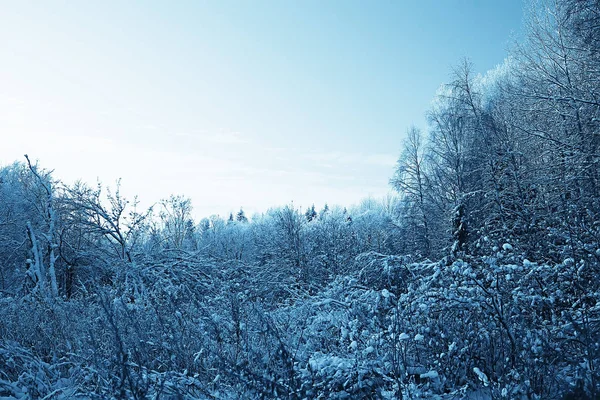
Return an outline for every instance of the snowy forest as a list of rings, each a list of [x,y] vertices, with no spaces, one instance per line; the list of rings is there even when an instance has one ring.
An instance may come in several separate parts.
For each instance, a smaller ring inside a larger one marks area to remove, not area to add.
[[[409,128],[395,170],[390,170],[390,184],[397,194],[384,199],[368,199],[352,207],[299,208],[292,204],[252,216],[239,213],[194,220],[191,199],[175,194],[145,210],[121,194],[119,185],[66,184],[32,154],[0,168],[0,399],[126,398],[139,399],[421,399],[600,399],[600,2],[596,0],[562,0],[531,9],[524,39],[513,47],[503,64],[479,76],[467,60],[458,64],[432,101],[427,132]]]

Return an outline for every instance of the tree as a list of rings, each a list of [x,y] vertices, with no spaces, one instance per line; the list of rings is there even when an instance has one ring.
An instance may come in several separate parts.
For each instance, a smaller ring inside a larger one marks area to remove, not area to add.
[[[38,238],[30,221],[27,222],[27,233],[31,246],[31,252],[34,259],[28,259],[27,263],[31,274],[35,278],[36,286],[47,299],[57,298],[58,294],[58,287],[56,275],[56,262],[58,258],[57,251],[58,246],[57,242],[56,233],[57,215],[54,208],[54,193],[50,173],[38,170],[37,165],[32,165],[28,156],[24,155],[27,161],[27,165],[34,177],[39,188],[34,195],[39,203],[37,204],[39,212],[42,214],[46,228],[45,232],[41,233]],[[46,271],[46,259],[47,258],[48,266]]]
[[[326,202],[323,208],[320,212],[319,214],[319,218],[324,218],[325,216],[329,211],[329,207],[327,203]]]
[[[428,197],[431,195],[428,178],[426,171],[424,147],[422,143],[421,134],[420,130],[415,127],[409,129],[407,138],[404,144],[404,149],[398,161],[394,175],[390,182],[393,188],[402,195],[408,210],[407,223],[416,226],[414,234],[415,239],[414,250],[421,251],[424,257],[429,257],[431,250],[430,219],[434,210]]]
[[[248,220],[242,208],[241,207],[239,211],[236,215],[236,221],[244,223],[248,222]]]
[[[313,203],[312,206],[306,210],[305,215],[306,218],[308,222],[310,222],[316,219],[318,215],[315,209],[315,207]]]
[[[114,193],[108,190],[104,200],[101,183],[94,190],[82,183],[76,183],[73,187],[67,188],[66,199],[68,206],[74,215],[78,216],[78,224],[91,234],[102,240],[107,247],[99,250],[108,251],[117,256],[121,261],[133,262],[133,251],[142,238],[146,227],[146,223],[151,214],[152,208],[142,213],[137,210],[138,202],[136,198],[130,207],[130,202],[120,195],[120,182],[117,182],[117,187]]]
[[[160,219],[162,223],[162,231],[164,232],[165,242],[168,247],[176,249],[182,249],[186,241],[190,242],[188,246],[194,248],[192,236],[194,229],[194,223],[191,215],[192,209],[191,200],[180,195],[171,195],[169,199],[162,200],[160,203],[161,208],[159,214]]]
[[[26,273],[25,256],[29,245],[27,237],[27,222],[34,220],[37,224],[38,214],[35,208],[35,202],[29,201],[28,188],[32,187],[31,179],[32,175],[26,166],[20,163],[16,163],[0,168],[0,261],[0,291],[16,294],[23,285],[23,278]]]

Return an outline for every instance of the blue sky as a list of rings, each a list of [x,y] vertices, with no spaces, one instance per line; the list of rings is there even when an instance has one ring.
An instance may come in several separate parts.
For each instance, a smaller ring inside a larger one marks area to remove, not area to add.
[[[413,124],[426,128],[424,115],[439,85],[449,80],[451,68],[467,55],[481,73],[502,62],[523,21],[523,2],[518,0],[426,0],[418,1],[201,1],[3,2],[0,12],[0,136],[0,164],[7,165],[27,153],[68,183],[80,178],[93,184],[97,178],[110,186],[120,177],[126,194],[138,194],[145,205],[174,193],[192,197],[197,216],[224,215],[243,207],[250,213],[294,201],[295,205],[352,204],[365,197],[385,195],[406,128]]]

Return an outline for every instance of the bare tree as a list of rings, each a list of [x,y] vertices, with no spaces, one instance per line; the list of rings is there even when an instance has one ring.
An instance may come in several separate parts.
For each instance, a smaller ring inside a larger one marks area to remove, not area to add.
[[[409,208],[409,213],[414,214],[414,219],[417,226],[417,230],[416,235],[421,238],[417,242],[417,250],[422,252],[423,256],[429,257],[431,252],[430,220],[433,211],[430,206],[428,197],[431,195],[428,178],[426,170],[425,149],[423,144],[420,129],[413,127],[408,130],[408,135],[404,143],[404,149],[398,161],[395,173],[390,182],[393,187],[402,195],[404,200]]]
[[[165,199],[160,202],[160,207],[159,216],[162,223],[162,229],[164,233],[165,239],[170,248],[181,249],[186,239],[190,237],[193,232],[194,223],[191,215],[192,209],[191,199],[187,199],[180,195],[179,196],[171,195],[169,199]]]
[[[56,251],[58,247],[56,236],[56,230],[57,216],[54,209],[54,192],[52,186],[52,181],[49,172],[40,172],[36,165],[32,165],[28,155],[25,155],[28,167],[35,178],[38,185],[42,190],[38,205],[40,214],[41,213],[46,224],[46,228],[45,232],[39,234],[42,241],[39,240],[30,221],[27,222],[27,232],[31,245],[31,251],[33,255],[33,260],[28,261],[29,267],[31,272],[34,276],[40,291],[48,300],[58,296],[58,289],[55,266],[58,256]],[[48,257],[48,265],[47,270],[45,265],[46,253]]]

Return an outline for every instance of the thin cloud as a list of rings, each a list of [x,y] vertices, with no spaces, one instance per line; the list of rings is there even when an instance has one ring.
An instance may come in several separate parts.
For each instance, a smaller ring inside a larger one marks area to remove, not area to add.
[[[370,154],[352,153],[345,153],[337,151],[332,152],[312,152],[304,155],[305,158],[316,163],[321,167],[332,168],[337,166],[352,165],[363,165],[389,167],[394,166],[396,162],[396,156],[388,153],[374,153]]]
[[[374,153],[376,154],[371,154],[366,157],[365,162],[366,164],[379,166],[383,166],[387,167],[396,165],[397,157],[393,155],[385,153]]]
[[[239,132],[226,132],[224,133],[220,133],[209,135],[203,136],[203,139],[214,143],[225,144],[246,144],[250,141]]]
[[[196,132],[179,132],[171,133],[172,136],[190,138],[205,143],[217,144],[236,145],[246,144],[251,143],[249,139],[241,133],[236,131],[228,132],[216,132],[198,131]]]

